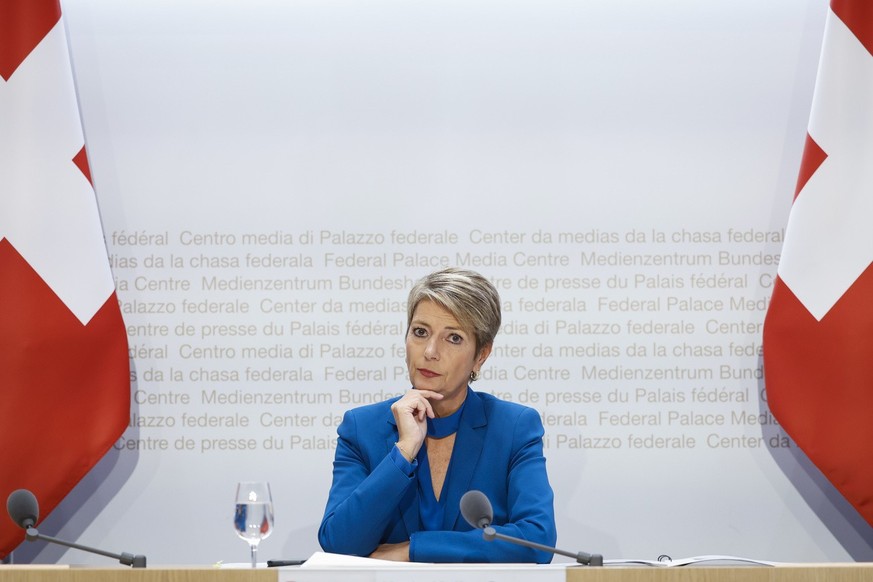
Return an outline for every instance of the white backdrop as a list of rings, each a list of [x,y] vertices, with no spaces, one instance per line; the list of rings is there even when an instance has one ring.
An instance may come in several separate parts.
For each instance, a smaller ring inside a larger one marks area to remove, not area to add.
[[[551,0],[500,2],[489,0],[151,1],[65,0],[64,6],[95,186],[131,346],[134,405],[130,428],[104,460],[42,525],[41,532],[117,551],[145,553],[153,565],[246,561],[247,547],[231,530],[235,481],[261,478],[272,482],[277,529],[262,545],[261,558],[304,558],[318,549],[315,537],[329,486],[336,422],[347,407],[403,392],[404,299],[412,281],[443,264],[471,266],[493,279],[503,293],[505,324],[477,388],[532,405],[543,414],[561,547],[620,559],[720,553],[787,561],[870,560],[872,532],[793,447],[767,410],[760,364],[761,328],[799,165],[827,5],[826,0]],[[106,559],[30,543],[15,550],[15,561],[104,563]]]

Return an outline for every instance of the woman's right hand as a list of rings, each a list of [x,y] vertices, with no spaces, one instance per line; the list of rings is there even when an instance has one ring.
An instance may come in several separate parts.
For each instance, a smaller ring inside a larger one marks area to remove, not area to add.
[[[407,393],[393,404],[391,408],[398,430],[398,447],[406,459],[410,462],[417,456],[427,434],[427,418],[434,418],[434,413],[429,399],[433,398],[438,400],[444,398],[441,394],[427,390],[410,389]]]

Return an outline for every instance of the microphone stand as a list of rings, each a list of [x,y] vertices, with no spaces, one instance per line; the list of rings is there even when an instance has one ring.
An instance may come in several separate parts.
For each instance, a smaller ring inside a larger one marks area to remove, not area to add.
[[[518,544],[535,549],[558,554],[573,558],[580,564],[591,566],[603,566],[603,556],[599,554],[589,554],[581,551],[575,554],[556,548],[498,533],[492,526],[488,526],[483,529],[483,537],[488,541],[492,541],[496,539]]]
[[[135,555],[125,552],[117,554],[66,541],[40,534],[35,527],[30,526],[26,528],[25,540],[30,541],[41,540],[80,550],[97,554],[116,559],[122,564],[130,566],[134,568],[146,568],[146,557],[143,555]]]

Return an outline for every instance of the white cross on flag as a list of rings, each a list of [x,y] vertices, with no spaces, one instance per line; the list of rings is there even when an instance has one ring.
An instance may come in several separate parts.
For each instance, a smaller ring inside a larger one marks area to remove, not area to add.
[[[827,18],[805,149],[773,294],[764,325],[764,366],[768,403],[775,417],[803,451],[869,524],[873,525],[873,270],[870,266],[873,261],[873,2],[869,0],[832,0]]]
[[[3,469],[0,473],[0,500],[17,488],[31,489],[39,500],[42,516],[51,511],[112,446],[128,424],[130,381],[126,336],[111,276],[79,118],[67,41],[58,0],[0,0],[0,399],[0,448],[3,452]],[[24,532],[7,519],[0,521],[0,558],[24,540]]]

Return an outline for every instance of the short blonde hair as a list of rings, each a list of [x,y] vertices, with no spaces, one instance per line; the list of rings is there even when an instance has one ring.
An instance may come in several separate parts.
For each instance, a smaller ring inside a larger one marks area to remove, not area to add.
[[[486,346],[492,344],[501,324],[501,311],[499,294],[493,284],[477,272],[456,268],[447,268],[428,275],[417,281],[410,291],[407,304],[409,328],[416,308],[421,301],[430,300],[449,311],[464,329],[472,333],[475,338],[477,355]]]

